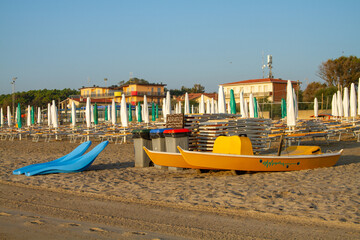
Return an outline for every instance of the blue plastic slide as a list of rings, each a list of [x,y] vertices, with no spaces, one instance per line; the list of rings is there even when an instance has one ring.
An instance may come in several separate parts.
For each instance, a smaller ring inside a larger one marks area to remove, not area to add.
[[[79,157],[85,153],[90,146],[91,145],[91,141],[86,141],[88,142],[83,143],[80,145],[70,153],[64,156],[52,161],[43,163],[34,164],[30,165],[17,169],[13,171],[13,174],[20,175],[18,174],[23,174],[26,172],[32,171],[38,169],[55,164],[62,163],[60,162],[65,162],[74,158],[75,158]]]
[[[108,144],[109,143],[108,141],[104,141],[99,144],[90,151],[82,156],[75,158],[73,158],[65,162],[56,163],[49,166],[45,166],[39,169],[32,170],[25,173],[26,176],[40,175],[41,174],[59,173],[78,172],[86,170],[93,162],[96,158],[105,148]]]

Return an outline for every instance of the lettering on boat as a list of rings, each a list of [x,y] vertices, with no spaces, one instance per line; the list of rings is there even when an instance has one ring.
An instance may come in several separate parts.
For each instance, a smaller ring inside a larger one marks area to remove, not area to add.
[[[290,163],[282,162],[281,160],[277,161],[272,160],[270,161],[268,160],[264,161],[261,159],[260,158],[260,163],[262,163],[266,168],[278,165],[286,166],[287,169],[290,165],[296,165],[294,164],[299,165],[300,163],[301,162],[294,163]]]

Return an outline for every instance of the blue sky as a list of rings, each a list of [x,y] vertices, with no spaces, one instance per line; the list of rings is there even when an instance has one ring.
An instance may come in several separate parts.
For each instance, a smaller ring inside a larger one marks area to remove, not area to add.
[[[217,91],[218,84],[262,77],[262,53],[273,55],[273,73],[276,78],[299,80],[303,83],[302,90],[311,81],[321,81],[316,75],[319,65],[328,59],[352,55],[360,57],[360,19],[359,15],[360,1],[356,0],[332,1],[333,0],[271,1],[216,1],[206,0],[178,1],[152,0],[114,1],[107,0],[97,1],[61,0],[63,1],[39,0],[24,1],[14,0],[0,0],[0,94],[11,93],[11,78],[17,77],[16,90],[79,88],[83,86],[94,85],[104,86],[104,78],[108,78],[108,85],[116,84],[120,81],[129,79],[130,72],[136,77],[145,79],[151,82],[166,83],[168,89],[191,87],[196,83],[202,84],[208,92]]]

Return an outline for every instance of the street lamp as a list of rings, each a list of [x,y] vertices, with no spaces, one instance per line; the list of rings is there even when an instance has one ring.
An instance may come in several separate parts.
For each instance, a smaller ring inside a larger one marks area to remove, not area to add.
[[[107,80],[109,79],[105,78],[104,77],[105,87],[106,89],[107,87]]]
[[[14,117],[14,122],[16,121],[15,118],[14,106],[15,104],[15,82],[17,79],[17,77],[13,77],[12,80],[11,85],[12,83],[12,113]]]

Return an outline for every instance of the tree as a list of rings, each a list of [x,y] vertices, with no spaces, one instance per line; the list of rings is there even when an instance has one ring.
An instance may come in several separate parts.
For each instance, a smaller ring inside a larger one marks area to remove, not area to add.
[[[149,84],[149,82],[148,81],[144,79],[135,78],[131,78],[127,81],[125,81],[123,80],[119,82],[119,86],[130,84]]]
[[[319,82],[313,82],[309,84],[308,84],[307,88],[304,90],[303,95],[303,101],[306,102],[312,102],[314,100],[316,92],[322,89],[326,88],[326,83],[322,84]]]
[[[17,92],[15,93],[16,99],[16,104],[20,103],[22,107],[26,107],[28,105],[39,107],[46,107],[48,103],[49,103],[53,100],[60,100],[60,101],[64,100],[70,96],[71,95],[78,95],[80,91],[70,89],[66,88],[68,89],[59,90],[53,89],[55,90],[49,90],[45,89],[41,90],[32,90],[25,92]],[[12,95],[10,94],[3,94],[5,95],[0,95],[0,107],[6,108],[6,106],[10,106],[12,102]]]
[[[192,91],[194,93],[204,93],[205,91],[205,87],[200,84],[194,84],[194,88],[193,86]]]
[[[350,87],[351,83],[357,82],[360,76],[360,59],[355,56],[350,56],[348,57],[342,56],[336,59],[330,59],[320,65],[317,75],[326,82],[328,86],[335,86],[339,85],[345,87]]]

